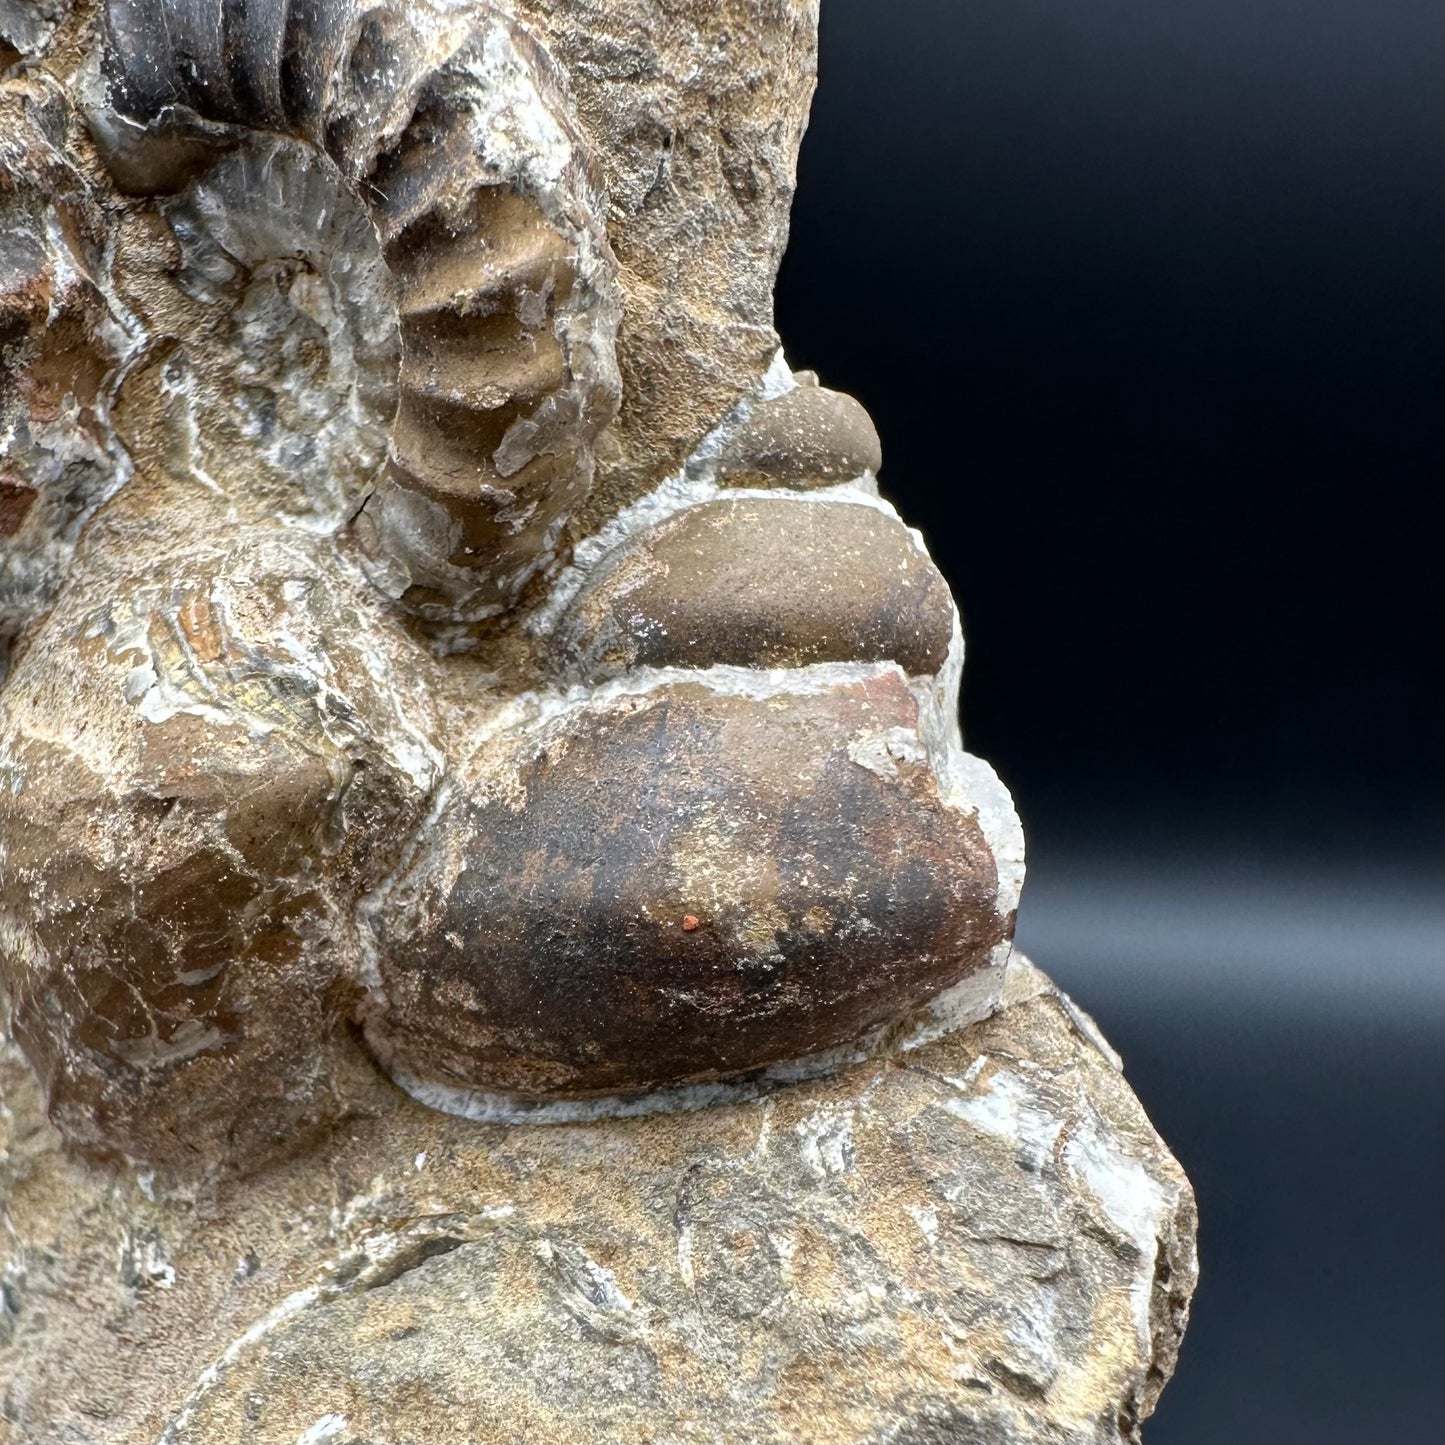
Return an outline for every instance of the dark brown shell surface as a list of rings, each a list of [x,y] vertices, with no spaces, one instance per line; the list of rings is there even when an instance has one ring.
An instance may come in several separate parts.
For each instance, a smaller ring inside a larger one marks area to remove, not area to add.
[[[780,213],[792,180],[726,150],[784,144],[693,109],[653,193],[635,181],[647,147],[614,135],[596,105],[619,60],[607,21],[555,59],[537,9],[413,0],[277,0],[267,5],[109,0],[97,17],[61,14],[0,88],[0,646],[13,641],[13,664],[0,689],[0,978],[13,1030],[46,1085],[51,1115],[74,1143],[193,1171],[253,1168],[347,1114],[375,1063],[440,1108],[487,1117],[668,1107],[826,1067],[882,1036],[925,1038],[997,1004],[1023,867],[1018,819],[992,771],[963,752],[955,714],[963,647],[950,594],[921,541],[877,494],[878,438],[860,404],[765,359],[695,416],[665,392],[712,363],[638,350],[680,301],[658,289],[699,247],[698,217]],[[716,315],[719,347],[755,346],[757,287],[771,284],[776,237],[737,249],[736,316],[690,292],[677,335],[703,347],[697,316]],[[786,58],[807,20],[788,10],[747,74],[801,115],[812,72]],[[638,256],[649,203],[670,218],[714,162],[729,191],[663,235],[668,255]],[[639,495],[642,455],[683,459]],[[659,417],[694,416],[681,452]]]
[[[991,906],[999,888],[995,865],[977,820],[943,805],[924,754],[902,755],[883,768],[858,765],[859,742],[916,731],[918,703],[893,672],[812,695],[782,693],[763,701],[683,682],[598,702],[474,761],[476,784],[459,787],[379,925],[385,1007],[370,1028],[377,1050],[414,1078],[464,1089],[482,1083],[532,1097],[631,1090],[716,1078],[846,1045],[955,982],[960,959],[985,957],[1010,931]]]

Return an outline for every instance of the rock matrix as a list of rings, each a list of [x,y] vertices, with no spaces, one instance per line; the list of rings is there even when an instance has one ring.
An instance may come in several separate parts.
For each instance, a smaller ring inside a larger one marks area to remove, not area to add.
[[[1189,1187],[1137,1108],[1093,1028],[1012,949],[1024,848],[1012,800],[987,763],[964,752],[956,714],[964,644],[949,585],[878,488],[882,446],[862,404],[785,364],[770,309],[815,67],[817,10],[808,0],[270,0],[0,0],[0,998],[7,1038],[0,1161],[0,1440],[307,1439],[1133,1440],[1173,1362],[1193,1276]]]
[[[169,1194],[160,1178],[87,1164],[46,1123],[34,1077],[15,1054],[0,1059],[0,1197],[6,1198],[0,1345],[0,1442],[63,1442],[498,1442],[905,1442],[928,1445],[1132,1442],[1173,1367],[1195,1276],[1192,1194],[1089,1022],[1017,955],[997,1014],[911,1050],[889,1046],[829,1077],[692,1112],[573,1124],[481,1124],[430,1110],[373,1077],[350,1122],[309,1153],[215,1195]]]

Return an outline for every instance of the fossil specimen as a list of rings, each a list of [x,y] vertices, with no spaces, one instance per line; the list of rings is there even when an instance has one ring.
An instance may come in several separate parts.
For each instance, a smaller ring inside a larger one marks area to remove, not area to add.
[[[1045,1348],[1002,1343],[977,1368],[1127,1435],[1169,1367],[1192,1274],[1188,1184],[1092,1050],[1103,1046],[1011,948],[1023,839],[1009,797],[988,766],[963,751],[956,716],[962,633],[948,588],[919,538],[878,494],[879,438],[861,405],[786,365],[771,326],[772,291],[813,75],[817,10],[807,0],[0,0],[0,989],[10,1030],[39,1079],[78,1199],[101,1174],[133,1186],[231,1191],[238,1228],[291,1229],[267,1189],[364,1167],[332,1125],[381,1119],[377,1165],[443,1114],[451,1148],[543,1157],[532,1125],[719,1107],[692,1134],[655,1119],[656,1180],[760,1166],[744,1214],[769,1240],[795,1206],[778,1195],[762,1154],[735,1157],[727,1109],[771,1109],[773,1091],[813,1079],[820,1120],[870,1108],[871,1091],[906,1059],[975,1070],[959,1030],[1003,1011],[1079,1074],[1073,1093],[1022,1075],[1043,1102],[995,1102],[1095,1155],[1064,1155],[1047,1214],[1049,1242],[1116,1174],[1145,1213],[1102,1228],[1122,1265],[1046,1242],[1061,1331],[1128,1340],[1087,1391]],[[926,1174],[960,1118],[988,1133],[991,1085],[949,1080],[946,1107],[919,1084],[890,1097],[878,1125]],[[525,1243],[604,1337],[636,1340],[599,1269],[552,1225]],[[894,1288],[840,1214],[817,1247],[850,1259],[838,1302],[862,1290],[922,1299],[905,1268]],[[174,1285],[159,1225],[121,1225],[123,1284],[135,1292]],[[194,1337],[229,1361],[271,1314],[225,1346],[208,1323],[218,1279],[175,1297]],[[64,1352],[55,1333],[29,1348],[24,1400],[55,1400]],[[722,1290],[722,1313],[767,1322],[747,1349],[778,1349],[770,1305]],[[299,1255],[265,1287],[329,1300],[326,1282],[306,1285]],[[964,1313],[1003,1340],[1014,1305],[975,1299]],[[177,1405],[165,1438],[182,1439],[199,1407]],[[411,1435],[416,1421],[377,1416],[374,1432]],[[869,1163],[866,1191],[884,1190],[891,1164]],[[938,1335],[927,1309],[893,1325]],[[161,1427],[116,1409],[119,1433]],[[855,1307],[834,1301],[821,1285],[820,1320]]]
[[[5,970],[17,1034],[45,1077],[54,1118],[78,1141],[151,1159],[258,1160],[336,1112],[350,1022],[400,1082],[446,1108],[512,1113],[826,1063],[1007,958],[1021,859],[1012,807],[986,767],[961,753],[954,718],[961,647],[951,598],[920,542],[877,496],[878,440],[861,406],[770,360],[694,436],[690,452],[598,521],[577,519],[619,443],[620,339],[631,303],[608,232],[607,179],[563,72],[536,30],[490,6],[305,4],[214,13],[204,4],[108,0],[69,90],[40,68],[7,79],[7,202],[17,243],[9,329],[7,606],[15,660],[3,692]],[[633,386],[664,386],[669,354],[634,349]]]

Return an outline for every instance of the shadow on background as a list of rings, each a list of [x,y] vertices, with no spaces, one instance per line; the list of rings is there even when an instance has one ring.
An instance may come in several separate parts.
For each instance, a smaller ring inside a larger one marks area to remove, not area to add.
[[[1204,1275],[1179,1374],[1146,1434],[1152,1445],[1408,1445],[1441,1440],[1445,1306],[1440,831],[1441,245],[1441,14],[1435,0],[1108,0],[1082,7],[1055,0],[823,0],[821,74],[777,307],[791,361],[865,401],[884,436],[884,488],[925,534],[961,600],[969,643],[964,734],[1014,788],[1031,842],[1020,941],[1101,1021],[1200,1194]]]

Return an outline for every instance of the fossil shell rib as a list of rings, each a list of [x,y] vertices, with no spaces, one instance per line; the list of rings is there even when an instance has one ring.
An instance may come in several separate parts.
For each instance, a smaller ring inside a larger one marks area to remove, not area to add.
[[[780,671],[769,695],[761,678],[682,670],[658,684],[593,700],[491,742],[457,777],[428,841],[392,890],[378,919],[384,1002],[367,1017],[367,1041],[400,1081],[427,1102],[469,1111],[480,1097],[510,1094],[520,1114],[528,1101],[613,1095],[699,1084],[853,1045],[870,1030],[916,1009],[1007,947],[1013,924],[984,820],[945,801],[923,738],[922,708],[898,668]]]
[[[520,27],[490,7],[362,5],[313,1],[248,6],[109,0],[107,19],[111,114],[97,117],[96,133],[126,189],[165,188],[181,155],[239,146],[168,208],[195,241],[237,261],[252,277],[269,264],[293,260],[367,269],[373,246],[353,229],[298,247],[294,233],[344,211],[348,192],[357,197],[389,274],[382,280],[352,274],[341,288],[367,316],[331,336],[385,365],[379,310],[393,316],[399,343],[389,407],[381,405],[381,374],[363,377],[350,499],[373,581],[411,610],[438,622],[494,616],[558,555],[564,522],[591,488],[595,438],[616,412],[620,387],[614,354],[620,304],[595,165],[570,112],[562,79],[544,50]],[[390,424],[389,454],[379,474],[365,463],[377,421]],[[318,153],[309,167],[274,136],[279,131]],[[339,470],[329,453],[312,468],[330,483]],[[328,199],[320,180],[330,165],[340,181]],[[240,232],[251,242],[236,256],[226,239]],[[175,140],[168,155],[154,148],[167,133]]]
[[[730,496],[691,507],[648,528],[630,547],[597,563],[572,608],[558,623],[553,643],[579,681],[598,682],[640,667],[740,665],[750,667],[893,661],[911,675],[938,673],[948,657],[955,611],[945,580],[896,517],[868,503],[818,502],[792,496],[760,498]]]
[[[719,465],[723,484],[734,487],[781,487],[803,490],[845,482],[865,472],[877,475],[882,459],[879,438],[867,411],[853,397],[823,387],[811,377],[790,392],[757,405],[729,442]]]

